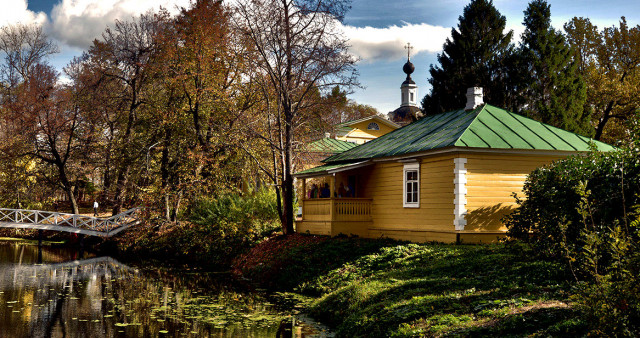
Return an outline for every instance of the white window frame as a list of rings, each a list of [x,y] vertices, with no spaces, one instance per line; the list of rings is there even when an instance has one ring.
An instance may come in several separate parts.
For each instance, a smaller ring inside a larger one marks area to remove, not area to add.
[[[403,174],[403,208],[420,208],[420,163],[410,163],[404,165]],[[407,202],[407,172],[416,170],[417,176],[417,201]]]
[[[367,127],[368,130],[380,130],[380,129],[379,125],[375,122],[370,122]]]

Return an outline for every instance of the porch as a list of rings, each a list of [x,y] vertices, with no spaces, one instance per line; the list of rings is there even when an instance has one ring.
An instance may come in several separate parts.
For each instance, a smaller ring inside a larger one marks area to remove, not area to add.
[[[297,232],[303,233],[320,234],[334,236],[341,234],[350,235],[356,235],[363,237],[368,236],[368,229],[372,222],[371,212],[372,204],[372,198],[342,198],[333,197],[327,198],[302,199],[302,219],[296,222]]]
[[[362,173],[358,170],[353,170],[369,165],[370,163],[361,162],[336,165],[327,165],[306,171],[306,174],[296,175],[299,180],[299,200],[302,216],[296,220],[296,231],[300,233],[307,233],[335,236],[341,234],[368,237],[368,232],[373,223],[372,216],[372,205],[373,199],[367,195],[362,195],[364,191],[359,178]]]

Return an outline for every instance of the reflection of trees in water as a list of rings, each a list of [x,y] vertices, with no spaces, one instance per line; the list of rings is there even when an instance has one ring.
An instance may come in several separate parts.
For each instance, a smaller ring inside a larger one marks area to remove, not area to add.
[[[26,245],[15,243],[2,243],[0,246],[0,264],[7,262],[17,262],[23,264],[32,264],[44,262],[47,263],[58,263],[83,258],[78,256],[78,252],[62,248],[50,247],[42,247],[40,248],[36,245]]]
[[[233,283],[219,275],[190,270],[176,272],[151,266],[143,272],[108,257],[91,258],[58,263],[38,264],[26,264],[17,255],[12,265],[0,259],[0,337],[58,337],[129,336],[144,337],[193,335],[198,336],[275,336],[282,316],[260,295],[234,288]],[[23,258],[38,253],[30,251],[22,254]]]
[[[85,318],[102,318],[102,306],[92,306],[92,299],[101,300],[102,296],[98,291],[101,284],[107,281],[120,280],[127,276],[139,274],[137,270],[124,265],[109,257],[100,257],[60,263],[29,265],[19,263],[14,265],[0,265],[0,287],[3,291],[0,298],[5,303],[9,302],[13,304],[11,313],[19,308],[22,315],[22,325],[16,325],[17,316],[12,316],[2,323],[3,331],[16,330],[12,336],[41,336],[46,337],[67,335],[67,322],[73,323],[72,319],[81,316]],[[71,332],[93,332],[89,327],[84,330]]]

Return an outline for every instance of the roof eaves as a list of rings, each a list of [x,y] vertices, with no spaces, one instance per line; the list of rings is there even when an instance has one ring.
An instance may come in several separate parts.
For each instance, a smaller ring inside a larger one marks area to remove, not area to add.
[[[401,126],[392,121],[386,119],[377,115],[371,115],[366,117],[355,120],[349,121],[344,122],[336,125],[336,127],[345,127],[353,125],[370,119],[374,119],[396,129],[400,128]]]

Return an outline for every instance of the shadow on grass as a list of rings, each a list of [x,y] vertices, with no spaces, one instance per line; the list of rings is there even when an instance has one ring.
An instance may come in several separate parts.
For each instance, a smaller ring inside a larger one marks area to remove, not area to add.
[[[388,336],[397,330],[400,324],[425,319],[428,323],[439,322],[444,318],[455,318],[456,325],[444,326],[444,333],[460,326],[485,322],[495,317],[502,316],[515,308],[534,305],[548,299],[566,298],[566,277],[559,264],[532,260],[523,255],[517,255],[501,246],[447,246],[443,245],[413,246],[413,251],[406,252],[406,257],[400,257],[387,249],[375,257],[363,258],[353,263],[362,269],[352,269],[351,273],[360,276],[332,284],[332,279],[341,279],[336,275],[318,283],[332,285],[333,291],[316,303],[312,309],[313,313],[336,326],[341,336]],[[378,269],[386,263],[387,267],[395,264],[394,268]],[[393,254],[384,255],[387,250]]]

